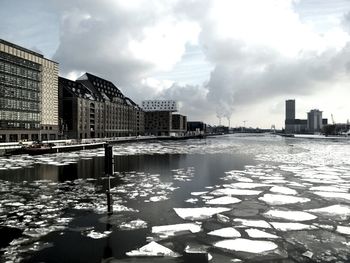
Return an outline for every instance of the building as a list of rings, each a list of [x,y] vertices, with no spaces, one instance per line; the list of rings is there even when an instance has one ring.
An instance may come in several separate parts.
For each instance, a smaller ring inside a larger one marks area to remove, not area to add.
[[[145,112],[150,111],[167,111],[174,112],[178,111],[178,109],[176,101],[172,100],[144,100],[146,101],[142,101],[142,108]]]
[[[111,82],[96,76],[89,73],[86,73],[74,81],[59,77],[59,93],[61,124],[61,136],[64,138],[80,139],[110,137],[144,135],[144,113],[140,107],[130,99],[124,96],[120,90]]]
[[[206,133],[206,129],[207,125],[204,123],[200,121],[188,121],[187,124],[187,131],[191,134],[195,135],[204,134]]]
[[[295,117],[295,100],[286,100],[285,109],[285,132],[288,133],[297,133],[306,128],[306,122],[304,128],[304,122],[301,120],[296,120]]]
[[[53,140],[57,138],[59,125],[58,118],[58,63],[45,58],[44,56],[38,53],[0,39],[0,142],[14,142],[22,140]]]
[[[322,129],[323,125],[326,125],[328,123],[328,119],[322,119],[322,112],[318,110],[312,110],[308,113],[307,114],[307,119],[296,119],[295,116],[296,116],[295,111],[296,107],[295,106],[295,100],[286,100],[285,123],[285,133],[293,134],[296,133],[309,133],[320,132]]]
[[[185,134],[187,130],[187,117],[183,115],[177,114],[172,114],[172,130],[173,134],[174,132],[178,134],[185,135]]]
[[[187,130],[187,117],[179,114],[175,114],[174,112],[177,111],[177,105],[176,101],[170,100],[147,100],[142,102],[142,107],[145,112],[145,134],[149,135],[164,136],[181,136],[186,134]]]
[[[295,100],[286,100],[286,120],[294,120],[295,118]]]
[[[323,126],[322,113],[323,112],[317,109],[314,109],[307,113],[307,121],[308,131],[311,132],[320,132]]]

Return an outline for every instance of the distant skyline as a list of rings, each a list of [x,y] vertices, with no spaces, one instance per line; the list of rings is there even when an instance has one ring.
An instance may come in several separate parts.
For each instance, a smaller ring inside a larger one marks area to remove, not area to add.
[[[350,1],[346,0],[175,0],[98,0],[60,0],[0,0],[0,38],[39,52],[60,63],[60,75],[74,80],[86,71],[114,82],[124,94],[140,104],[143,99],[174,99],[180,102],[180,113],[188,115],[190,120],[202,120],[211,124],[219,124],[218,115],[225,126],[230,118],[231,127],[242,126],[245,120],[245,126],[268,128],[274,123],[278,129],[284,127],[285,99],[296,99],[296,118],[306,118],[306,113],[312,109],[319,109],[330,122],[332,113],[336,122],[346,122],[350,117]]]

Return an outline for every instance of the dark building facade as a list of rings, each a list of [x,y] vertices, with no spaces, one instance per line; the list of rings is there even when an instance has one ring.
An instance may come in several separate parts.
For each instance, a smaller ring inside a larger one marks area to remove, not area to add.
[[[19,46],[0,39],[0,142],[14,142],[22,140],[48,140],[57,138],[58,130],[58,63],[47,59],[42,55]]]
[[[187,124],[187,131],[193,134],[202,134],[206,133],[206,124],[200,121],[188,121]]]
[[[168,136],[170,135],[175,136],[184,135],[187,131],[187,117],[183,115],[178,114],[174,114],[169,111],[146,111],[145,114],[145,134],[149,135],[164,136]]]
[[[75,81],[59,77],[59,105],[61,120],[61,136],[64,138],[80,139],[143,135],[144,133],[144,113],[140,107],[130,99],[124,96],[121,92],[112,82],[93,75],[88,72]]]

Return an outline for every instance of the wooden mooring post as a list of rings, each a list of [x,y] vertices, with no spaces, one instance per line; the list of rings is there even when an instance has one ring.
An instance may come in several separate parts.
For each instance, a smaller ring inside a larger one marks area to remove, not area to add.
[[[108,144],[106,144],[105,147],[105,174],[107,177],[108,182],[108,186],[106,191],[107,199],[107,211],[108,215],[114,214],[113,213],[113,202],[112,197],[110,191],[111,186],[110,182],[110,178],[114,173],[114,165],[113,150],[113,146]]]

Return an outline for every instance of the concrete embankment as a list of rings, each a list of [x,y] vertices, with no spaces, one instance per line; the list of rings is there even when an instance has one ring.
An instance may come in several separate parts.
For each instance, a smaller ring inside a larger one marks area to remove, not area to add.
[[[104,138],[88,139],[84,139],[79,141],[73,140],[68,140],[46,141],[42,143],[50,143],[54,144],[48,152],[47,149],[44,153],[54,153],[74,151],[104,147],[104,145],[108,143],[113,144],[123,143],[130,142],[147,141],[154,140],[176,140],[197,139],[201,139],[207,137],[203,135],[192,135],[190,136],[142,136],[124,137]],[[0,156],[6,155],[21,154],[31,153],[22,148],[30,145],[34,142],[22,142],[20,143],[0,143]],[[35,153],[36,154],[40,154],[40,150]]]

